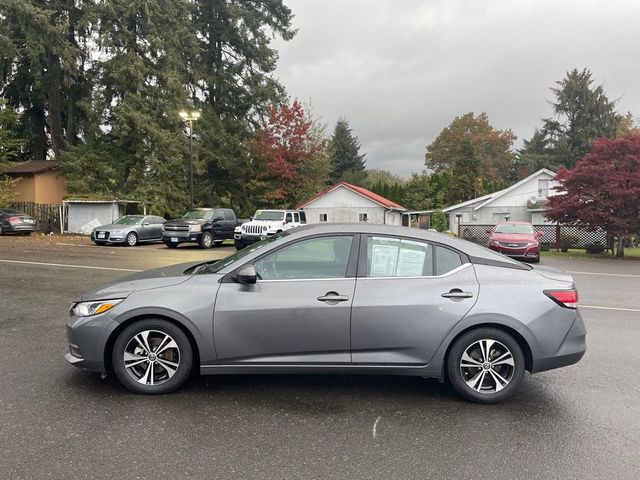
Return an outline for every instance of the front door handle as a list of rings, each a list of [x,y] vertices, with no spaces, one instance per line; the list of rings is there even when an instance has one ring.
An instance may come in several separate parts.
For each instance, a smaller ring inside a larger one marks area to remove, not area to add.
[[[325,302],[329,304],[336,304],[339,302],[347,301],[349,300],[349,296],[344,295],[340,295],[335,292],[329,292],[323,296],[318,297],[317,300],[320,301]]]
[[[459,289],[453,289],[445,294],[444,292],[441,296],[445,298],[455,299],[459,299],[470,298],[474,295],[470,292],[465,292]]]

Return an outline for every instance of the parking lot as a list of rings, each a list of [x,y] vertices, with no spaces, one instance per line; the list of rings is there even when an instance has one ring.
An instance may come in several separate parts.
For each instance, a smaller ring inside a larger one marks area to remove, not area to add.
[[[640,341],[640,262],[608,260],[542,259],[542,264],[572,272],[580,293],[583,317],[588,329],[588,352],[578,365],[526,377],[518,394],[504,403],[488,406],[465,403],[445,384],[418,378],[349,376],[242,376],[196,377],[176,394],[159,398],[129,394],[113,379],[79,371],[64,361],[65,329],[70,302],[81,293],[134,271],[187,261],[223,257],[236,250],[229,246],[204,251],[196,247],[166,248],[159,244],[136,247],[96,247],[83,238],[29,237],[0,237],[0,372],[0,479],[79,478],[245,478],[250,479],[319,478],[353,479],[366,478],[491,478],[640,478],[640,386],[637,367]]]

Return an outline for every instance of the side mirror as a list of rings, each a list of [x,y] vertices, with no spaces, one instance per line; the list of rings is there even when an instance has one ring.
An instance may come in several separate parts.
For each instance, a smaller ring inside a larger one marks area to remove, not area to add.
[[[213,220],[213,222],[217,222],[225,220],[224,219],[223,217],[217,216],[219,217],[215,217]]]
[[[255,269],[254,265],[250,264],[242,267],[237,271],[236,277],[238,282],[244,284],[255,284],[257,280],[257,273]]]
[[[487,234],[491,234],[492,232],[492,230],[491,229],[487,229],[486,232]]]

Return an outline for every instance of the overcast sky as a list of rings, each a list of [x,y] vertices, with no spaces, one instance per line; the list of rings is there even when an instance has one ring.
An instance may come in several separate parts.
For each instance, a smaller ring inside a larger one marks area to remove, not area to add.
[[[618,110],[640,115],[640,63],[637,50],[640,43],[640,1],[482,0],[284,0],[295,14],[294,27],[300,30],[291,42],[275,41],[280,57],[276,74],[291,96],[312,104],[315,114],[328,124],[330,134],[338,117],[346,117],[364,147],[368,168],[383,168],[403,176],[423,169],[425,147],[459,114],[486,111],[493,125],[500,129],[511,128],[518,137],[517,146],[530,136],[542,118],[551,115],[549,88],[571,68],[590,68],[597,83],[602,83],[610,99],[619,98]]]

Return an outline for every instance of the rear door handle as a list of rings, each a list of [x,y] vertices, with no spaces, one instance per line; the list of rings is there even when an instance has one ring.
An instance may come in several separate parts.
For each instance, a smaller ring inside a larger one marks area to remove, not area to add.
[[[340,295],[335,292],[328,292],[326,295],[318,297],[317,300],[333,304],[340,302],[347,301],[349,300],[349,296],[344,295]]]
[[[470,298],[474,295],[470,292],[464,292],[458,289],[454,289],[446,293],[443,293],[441,296],[445,298],[458,299]]]

